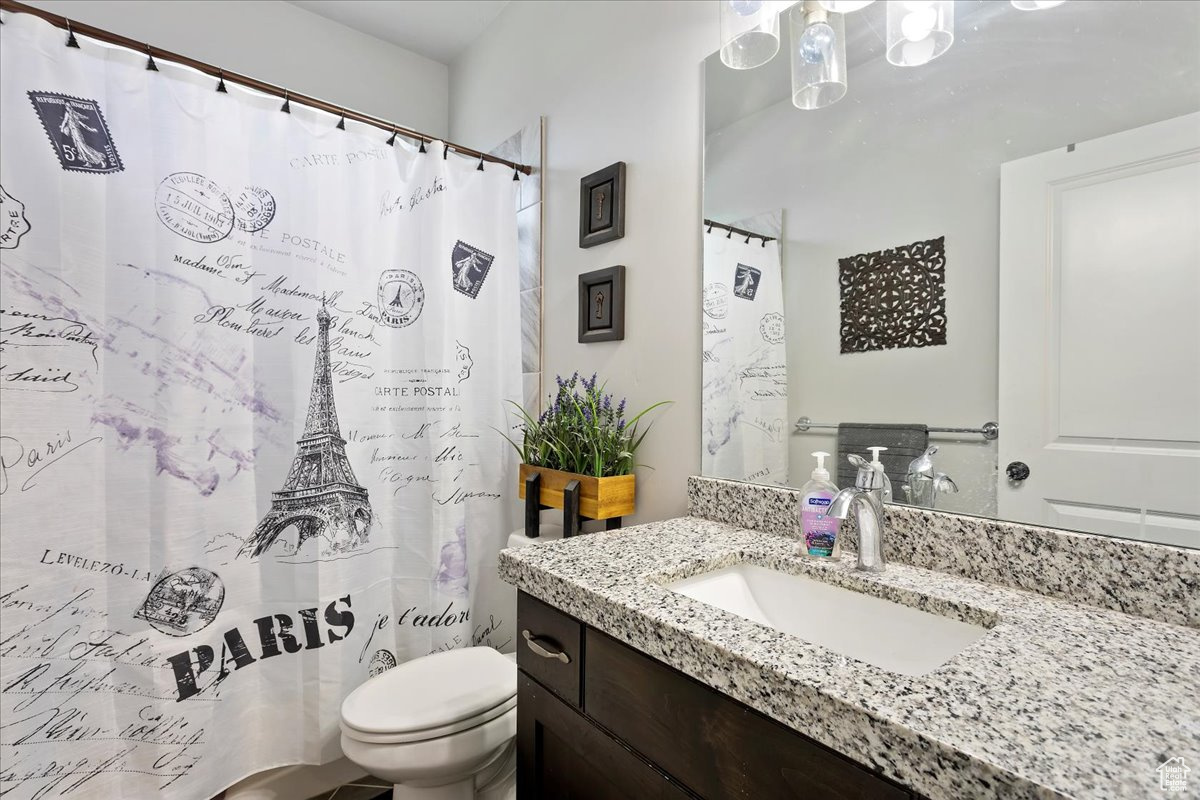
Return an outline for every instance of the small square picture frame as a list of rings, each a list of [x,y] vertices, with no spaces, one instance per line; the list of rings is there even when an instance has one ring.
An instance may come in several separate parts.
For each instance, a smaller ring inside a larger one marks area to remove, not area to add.
[[[625,339],[625,266],[619,265],[581,274],[578,283],[579,304],[578,339],[579,343],[588,343],[608,341],[619,341]]]
[[[581,179],[580,194],[579,247],[588,248],[624,237],[625,217],[626,162],[616,162]]]

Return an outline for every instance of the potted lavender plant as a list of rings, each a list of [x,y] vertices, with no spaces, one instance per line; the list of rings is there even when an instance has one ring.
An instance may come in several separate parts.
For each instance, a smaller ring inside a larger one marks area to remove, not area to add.
[[[520,498],[525,499],[525,478],[535,471],[541,475],[540,504],[554,508],[563,508],[563,491],[571,480],[578,480],[580,485],[580,513],[585,517],[600,520],[624,516],[634,512],[636,452],[650,429],[650,422],[641,427],[643,416],[670,401],[660,401],[626,420],[626,399],[616,402],[594,375],[588,380],[576,373],[568,379],[556,377],[557,391],[550,406],[536,419],[514,402],[524,420],[517,426],[521,432],[520,443],[505,435],[521,457],[519,481]]]

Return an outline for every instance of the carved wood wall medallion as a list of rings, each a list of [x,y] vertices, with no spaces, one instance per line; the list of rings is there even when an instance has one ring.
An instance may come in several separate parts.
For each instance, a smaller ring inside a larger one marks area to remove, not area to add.
[[[891,249],[839,259],[839,278],[841,302],[841,352],[846,353],[901,348],[915,348],[946,344],[947,321],[945,301],[945,261],[944,236]]]

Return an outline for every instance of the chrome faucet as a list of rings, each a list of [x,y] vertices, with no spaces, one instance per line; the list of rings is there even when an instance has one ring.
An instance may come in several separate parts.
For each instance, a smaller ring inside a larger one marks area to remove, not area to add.
[[[882,541],[884,514],[883,491],[884,485],[884,474],[863,458],[851,453],[848,458],[858,469],[855,487],[841,490],[833,499],[826,513],[833,518],[846,519],[853,511],[858,531],[858,554],[857,569],[874,572],[882,572],[885,568]]]

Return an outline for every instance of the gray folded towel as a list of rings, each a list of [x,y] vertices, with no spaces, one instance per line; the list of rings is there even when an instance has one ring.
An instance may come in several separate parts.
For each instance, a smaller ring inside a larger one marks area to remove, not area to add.
[[[928,426],[919,424],[840,423],[838,427],[838,451],[836,481],[838,488],[854,486],[857,470],[848,462],[847,455],[853,452],[870,460],[870,452],[867,448],[873,446],[883,446],[889,449],[880,454],[880,460],[893,486],[893,494],[903,501],[902,488],[909,463],[924,452],[928,445]]]

